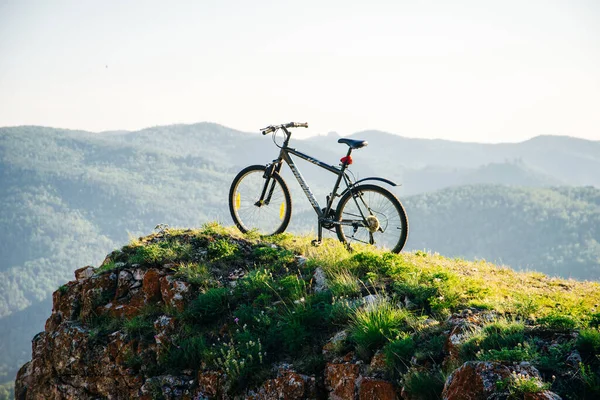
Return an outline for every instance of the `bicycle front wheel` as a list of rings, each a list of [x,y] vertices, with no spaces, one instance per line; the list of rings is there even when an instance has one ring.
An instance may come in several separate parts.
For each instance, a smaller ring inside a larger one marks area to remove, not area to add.
[[[284,232],[290,222],[292,206],[289,190],[285,182],[278,173],[274,172],[270,178],[265,178],[266,166],[254,165],[243,169],[233,180],[229,194],[229,206],[231,215],[236,226],[244,233],[255,229],[260,235],[272,235]]]
[[[379,186],[373,185],[360,185],[345,193],[340,200],[336,212],[335,218],[340,224],[336,226],[336,232],[340,241],[344,243],[359,243],[368,244],[397,253],[401,251],[405,244],[408,236],[408,220],[403,206],[393,193]]]

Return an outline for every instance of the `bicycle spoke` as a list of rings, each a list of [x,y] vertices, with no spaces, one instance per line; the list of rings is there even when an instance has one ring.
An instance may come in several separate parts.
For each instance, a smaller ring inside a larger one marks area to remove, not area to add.
[[[232,213],[234,219],[244,231],[255,230],[262,234],[272,234],[282,230],[289,221],[289,214],[286,210],[290,207],[289,201],[284,190],[277,178],[273,177],[269,180],[265,197],[262,202],[258,204],[261,195],[265,186],[264,167],[250,167],[249,171],[235,180],[231,195]],[[268,202],[269,193],[271,194]]]
[[[394,197],[385,190],[373,185],[366,185],[366,187],[343,200],[345,202],[338,206],[342,207],[338,212],[340,225],[338,225],[338,236],[345,241],[363,243],[389,249],[395,249],[406,240],[405,224],[400,213],[403,212]]]

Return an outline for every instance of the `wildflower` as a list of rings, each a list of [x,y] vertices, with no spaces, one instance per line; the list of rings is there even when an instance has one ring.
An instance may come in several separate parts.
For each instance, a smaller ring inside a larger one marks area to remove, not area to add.
[[[236,317],[234,320],[234,321],[237,325],[239,322],[239,318]]]

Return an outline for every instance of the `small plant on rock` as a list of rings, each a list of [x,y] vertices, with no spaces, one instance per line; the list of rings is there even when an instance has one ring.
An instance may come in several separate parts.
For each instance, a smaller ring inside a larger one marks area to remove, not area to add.
[[[117,268],[117,264],[113,261],[111,260],[101,265],[95,272],[95,274],[101,274],[106,272],[111,271]]]
[[[212,242],[210,242],[207,248],[207,253],[209,258],[214,261],[216,260],[227,259],[235,258],[239,252],[238,246],[228,240],[223,238],[224,239],[218,239]]]
[[[550,388],[551,384],[542,382],[539,378],[525,374],[517,373],[514,370],[510,376],[502,380],[496,382],[496,389],[507,392],[510,399],[522,399],[527,394],[541,392]]]
[[[514,347],[510,349],[505,347],[498,350],[496,349],[491,349],[486,351],[480,350],[476,355],[479,360],[490,361],[501,361],[512,362],[531,361],[537,358],[537,354],[529,342],[519,343]]]
[[[580,363],[579,366],[579,371],[581,379],[583,382],[588,393],[593,395],[600,396],[600,375],[592,370],[591,366]]]
[[[575,329],[578,325],[578,321],[569,315],[564,314],[554,313],[538,319],[537,323],[543,326],[548,329],[552,330],[563,331]]]
[[[580,331],[577,339],[576,346],[579,351],[585,356],[600,355],[600,331],[596,329],[585,329]]]
[[[182,243],[177,240],[169,240],[134,247],[134,251],[129,260],[129,264],[158,265],[180,261],[190,261],[192,254],[192,248],[190,244],[186,243]]]
[[[409,334],[403,332],[386,345],[384,349],[387,365],[400,372],[406,371],[410,366],[412,357],[414,356],[416,347],[415,342]]]
[[[124,321],[123,326],[124,331],[129,335],[129,337],[138,339],[143,341],[151,339],[154,335],[155,331],[153,321],[155,316],[151,314],[140,314],[128,320]]]
[[[244,386],[252,377],[252,373],[261,368],[266,361],[267,353],[263,348],[260,338],[255,338],[246,327],[239,331],[227,342],[223,343],[219,341],[211,346],[207,352],[207,359],[213,368],[224,371],[233,389]]]
[[[200,294],[196,299],[192,301],[184,312],[183,315],[184,320],[198,323],[203,322],[211,322],[221,316],[224,312],[228,310],[228,302],[229,290],[225,288],[213,288],[208,290],[204,294]]]
[[[440,371],[435,369],[431,371],[425,370],[412,369],[403,376],[403,388],[406,393],[411,398],[422,400],[436,400],[440,399],[443,391],[445,380],[446,380],[444,374]]]
[[[176,276],[184,278],[188,282],[199,286],[204,288],[208,288],[213,282],[213,279],[208,268],[205,264],[201,264],[190,262],[186,262],[179,265],[177,269]]]
[[[175,371],[179,371],[183,369],[195,369],[199,367],[206,356],[208,349],[205,339],[202,335],[183,337],[176,341],[169,347],[168,351],[161,361],[161,364],[169,370]]]

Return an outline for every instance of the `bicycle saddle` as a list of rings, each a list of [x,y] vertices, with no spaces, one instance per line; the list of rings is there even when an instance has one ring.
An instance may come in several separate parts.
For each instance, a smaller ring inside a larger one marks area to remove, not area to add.
[[[365,140],[357,140],[345,138],[338,139],[338,143],[342,143],[347,144],[350,148],[354,149],[358,149],[364,147],[368,145],[368,142]]]

